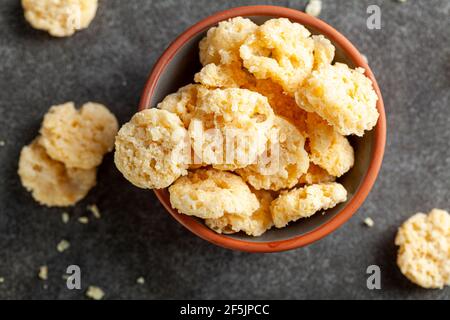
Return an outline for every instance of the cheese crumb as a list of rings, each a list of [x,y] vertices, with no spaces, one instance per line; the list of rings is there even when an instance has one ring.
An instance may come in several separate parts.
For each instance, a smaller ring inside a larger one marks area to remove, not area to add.
[[[100,288],[95,286],[89,286],[87,292],[86,291],[86,296],[94,300],[99,300],[103,299],[104,295],[104,291]]]
[[[136,282],[141,285],[145,284],[145,280],[144,277],[140,277],[138,278],[137,278]]]
[[[364,223],[367,227],[372,228],[374,226],[374,222],[372,218],[368,217],[364,219]]]
[[[0,147],[4,147],[6,144],[7,143],[3,140],[0,140]]]
[[[48,267],[46,266],[41,266],[39,272],[38,277],[42,280],[47,280],[48,278]]]
[[[63,212],[61,217],[64,224],[67,224],[69,222],[70,218],[69,214],[67,212]]]
[[[316,17],[317,17],[320,15],[322,7],[322,1],[318,0],[310,0],[305,9],[305,12],[309,15]]]
[[[70,243],[66,240],[62,240],[58,243],[57,247],[57,251],[61,253],[65,251],[70,248]]]
[[[79,223],[84,224],[88,224],[89,222],[89,221],[88,217],[79,217],[78,220]]]
[[[4,277],[0,277],[0,284],[3,284],[5,281]]]
[[[93,204],[94,205],[90,205],[86,208],[94,215],[95,218],[99,219],[101,218],[101,214],[99,209],[98,209],[97,205]]]

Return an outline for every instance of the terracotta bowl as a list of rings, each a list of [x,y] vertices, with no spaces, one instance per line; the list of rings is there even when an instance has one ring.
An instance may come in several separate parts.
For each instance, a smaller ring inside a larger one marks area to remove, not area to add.
[[[355,167],[338,181],[346,187],[349,194],[348,200],[323,214],[319,213],[308,219],[300,220],[283,229],[271,229],[262,236],[254,238],[242,234],[228,235],[220,235],[206,227],[201,220],[180,214],[170,206],[168,190],[155,190],[157,197],[172,216],[184,226],[198,236],[214,244],[227,248],[251,252],[276,252],[293,249],[307,245],[324,237],[334,231],[351,217],[362,204],[373,186],[381,166],[385,146],[386,132],[386,121],[382,97],[378,85],[370,68],[356,48],[340,33],[322,21],[296,10],[274,6],[249,6],[235,8],[217,13],[199,22],[180,35],[166,50],[153,68],[145,87],[140,104],[140,110],[154,106],[167,95],[176,91],[180,87],[193,81],[193,75],[201,69],[198,54],[198,43],[205,35],[207,30],[216,25],[221,21],[238,16],[248,17],[258,24],[272,18],[284,17],[304,25],[314,34],[322,34],[332,41],[336,48],[336,61],[347,63],[350,67],[361,67],[366,70],[366,74],[372,81],[379,98],[377,106],[380,116],[377,126],[361,138],[351,137],[351,143],[355,150]]]

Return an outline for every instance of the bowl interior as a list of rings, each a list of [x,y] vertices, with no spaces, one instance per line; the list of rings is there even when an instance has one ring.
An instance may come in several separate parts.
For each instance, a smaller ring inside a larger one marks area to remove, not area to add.
[[[249,237],[244,234],[224,235],[226,237],[243,240],[251,242],[268,242],[286,240],[306,234],[323,225],[337,215],[356,192],[364,178],[369,167],[374,147],[374,130],[368,132],[361,138],[350,136],[350,142],[355,151],[355,166],[338,181],[344,185],[348,192],[348,201],[322,213],[318,213],[307,219],[302,219],[294,223],[289,224],[288,227],[281,229],[271,229],[260,237]],[[198,45],[199,41],[206,35],[206,29],[193,37],[182,46],[168,64],[158,80],[153,96],[151,98],[149,107],[153,107],[163,99],[167,95],[176,91],[182,86],[192,83],[194,74],[200,70],[201,66],[198,55],[199,54]],[[351,67],[355,67],[354,62],[346,55],[344,49],[331,39],[336,48],[336,54],[335,61],[346,63]],[[249,16],[256,24],[262,24],[267,20],[277,17],[265,16]],[[312,34],[321,34],[317,30],[305,24]],[[168,201],[168,194],[167,190],[162,190],[162,197]],[[198,219],[197,223],[203,224],[202,220]]]

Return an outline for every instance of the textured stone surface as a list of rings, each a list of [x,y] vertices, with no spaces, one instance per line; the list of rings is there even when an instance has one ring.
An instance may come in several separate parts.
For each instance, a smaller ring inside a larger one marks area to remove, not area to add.
[[[60,221],[63,210],[41,208],[21,186],[16,171],[20,148],[31,141],[36,134],[42,117],[49,106],[71,100],[81,104],[87,101],[96,101],[107,104],[123,123],[133,115],[148,73],[159,55],[174,37],[193,23],[218,10],[244,4],[273,3],[303,10],[306,1],[219,1],[201,0],[129,1],[115,0],[101,1],[98,15],[89,29],[66,39],[55,39],[42,32],[34,30],[25,23],[17,0],[3,0],[0,10],[0,139],[7,142],[0,150],[0,276],[6,279],[0,286],[0,298],[84,298],[84,292],[90,284],[101,287],[109,298],[299,298],[450,299],[450,290],[426,290],[418,288],[403,277],[395,264],[394,238],[397,226],[413,213],[437,207],[450,210],[450,128],[448,124],[450,117],[450,2],[446,0],[410,1],[403,4],[396,1],[324,0],[321,18],[342,32],[367,56],[383,91],[388,117],[388,144],[383,168],[375,188],[356,216],[335,233],[309,247],[285,253],[260,255],[234,252],[215,247],[196,237],[173,220],[164,210],[151,192],[135,188],[124,180],[115,168],[110,154],[99,170],[99,184],[82,203],[70,211],[72,218],[67,226]],[[62,275],[69,264],[78,264],[83,269],[82,291],[67,291]],[[366,267],[372,264],[380,265],[382,272],[382,290],[372,292],[366,288]],[[371,31],[366,28],[366,7],[377,2],[382,8],[382,29]],[[103,215],[101,220],[91,219],[88,225],[77,223],[77,217],[87,214],[86,205],[96,202]],[[68,239],[72,246],[63,253],[57,253],[56,246],[61,239]],[[48,282],[38,280],[40,265],[49,266]],[[373,217],[376,225],[370,229],[362,224],[365,217]],[[144,286],[135,283],[140,275],[146,278]]]

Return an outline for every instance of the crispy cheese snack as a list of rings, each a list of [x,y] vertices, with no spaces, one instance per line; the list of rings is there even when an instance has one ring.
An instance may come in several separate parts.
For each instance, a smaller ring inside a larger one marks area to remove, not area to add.
[[[241,64],[239,49],[242,44],[250,34],[254,33],[258,26],[250,20],[242,17],[237,17],[229,20],[220,22],[217,27],[214,27],[208,30],[206,37],[200,41],[199,47],[200,51],[200,61],[205,66],[212,63],[218,65]]]
[[[85,169],[90,169],[99,165],[102,161],[104,154],[112,150],[114,145],[114,139],[118,129],[118,123],[114,115],[104,106],[100,104],[90,102],[85,104],[77,111],[73,102],[69,102],[64,104],[51,107],[45,116],[40,131],[42,136],[41,143],[45,148],[48,154],[54,159],[63,162],[67,167],[71,167]]]
[[[179,116],[183,123],[186,129],[188,127],[193,113],[197,104],[198,91],[203,89],[202,86],[190,84],[181,88],[176,92],[171,94],[164,98],[162,102],[157,105],[157,108],[168,111],[174,113]]]
[[[226,213],[221,218],[211,219],[206,219],[205,224],[210,228],[220,234],[231,234],[243,231],[248,235],[253,236],[260,236],[272,227],[273,225],[270,209],[270,205],[273,199],[271,193],[267,191],[253,191],[258,199],[260,206],[251,216],[230,214]]]
[[[96,15],[97,8],[98,4],[98,0],[22,0],[22,6],[24,10],[24,14],[26,19],[34,28],[46,31],[48,31],[50,35],[57,37],[65,37],[73,35],[76,31],[87,28]]]
[[[309,185],[325,183],[334,182],[337,178],[331,175],[324,169],[318,166],[313,163],[310,163],[309,167],[307,172],[301,176],[298,182],[301,185]]]
[[[231,173],[212,169],[199,169],[194,172],[189,173],[188,175],[177,180],[173,185],[169,187],[170,201],[173,208],[177,209],[180,213],[205,219],[212,219],[219,218],[226,214],[231,214],[250,217],[259,207],[259,201],[242,179],[238,176]]]
[[[364,75],[364,69],[360,68],[353,70],[346,65],[341,63],[337,63],[333,65],[324,66],[314,71],[305,81],[296,93],[296,100],[299,107],[309,112],[314,112],[324,119],[338,131],[341,135],[349,135],[354,134],[358,136],[362,136],[366,130],[370,130],[376,125],[379,115],[376,106],[378,98],[372,86],[371,80]]]
[[[248,83],[251,75],[246,71],[241,68],[239,64],[223,65],[217,65],[212,63],[203,67],[194,77],[195,82],[199,83],[207,87],[214,88],[239,88],[243,86]]]
[[[199,102],[189,127],[189,133],[195,154],[206,164],[211,164],[222,170],[232,170],[244,167],[255,162],[257,156],[263,152],[267,139],[267,134],[273,123],[274,114],[266,98],[260,94],[243,89],[230,88],[232,89],[218,89],[202,91],[199,95]]]
[[[309,144],[310,159],[315,164],[326,170],[331,176],[339,177],[349,171],[354,166],[354,151],[347,138],[338,133],[333,127],[314,113],[308,113],[307,118],[307,132]]]
[[[272,202],[271,207],[272,218],[276,227],[281,228],[286,226],[290,222],[296,221],[301,218],[307,218],[322,210],[326,210],[334,207],[340,203],[346,201],[347,197],[347,192],[341,184],[337,183],[326,183],[324,184],[317,184],[291,190],[287,192],[283,192],[277,199]]]
[[[187,132],[178,116],[176,114],[163,110],[154,108],[144,110],[135,114],[130,121],[121,128],[116,138],[115,164],[121,173],[132,183],[139,188],[158,189],[167,187],[182,175],[186,175],[189,162],[189,153]]]
[[[281,85],[286,92],[292,95],[297,91],[298,87],[310,73],[313,67],[314,61],[314,42],[310,36],[310,32],[300,24],[291,22],[287,19],[281,18],[279,19],[272,19],[267,21],[257,29],[256,33],[250,34],[240,49],[240,55],[243,61],[244,66],[258,79],[271,79],[275,82]]]
[[[322,35],[313,35],[312,38],[314,42],[314,63],[313,68],[314,70],[318,69],[323,66],[326,66],[331,64],[334,58],[335,54],[335,48],[331,42],[326,38]]]
[[[258,163],[236,171],[246,181],[253,187],[258,190],[262,189],[277,191],[281,189],[287,189],[295,186],[302,175],[307,172],[309,164],[309,158],[307,153],[304,148],[306,138],[297,130],[295,126],[283,118],[276,116],[273,129],[269,137],[267,149],[264,154],[264,159],[259,157]]]
[[[269,103],[274,111],[275,114],[283,117],[295,125],[300,132],[305,135],[306,129],[306,118],[307,112],[297,107],[295,100],[292,96],[285,94],[283,88],[278,84],[269,79],[253,79],[242,87],[259,93],[268,98]]]
[[[444,210],[434,209],[427,215],[420,212],[407,220],[399,229],[394,243],[399,246],[397,263],[401,271],[409,280],[418,285],[425,288],[442,288],[446,285],[450,285],[450,214]]]
[[[30,145],[23,147],[20,155],[18,172],[23,186],[32,193],[33,198],[39,203],[50,207],[55,206],[60,207],[71,206],[86,196],[90,189],[96,185],[96,168],[86,170],[73,168],[67,168],[64,164],[49,157],[44,147],[40,145],[40,138],[36,138]]]

